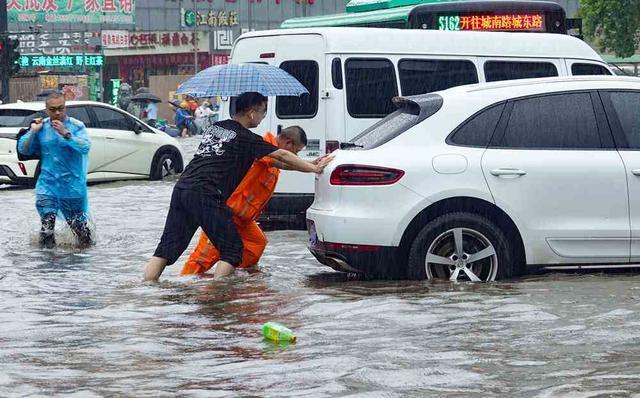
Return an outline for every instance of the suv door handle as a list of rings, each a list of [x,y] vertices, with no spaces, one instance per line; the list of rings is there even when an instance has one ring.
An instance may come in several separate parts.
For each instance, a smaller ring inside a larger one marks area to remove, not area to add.
[[[105,137],[105,139],[109,140],[113,140],[116,138],[114,137]]]
[[[640,169],[635,169],[631,171],[633,175],[638,176],[640,176]]]
[[[524,171],[519,169],[511,168],[497,168],[499,169],[494,169],[489,172],[494,176],[500,177],[501,176],[522,176],[528,174]]]

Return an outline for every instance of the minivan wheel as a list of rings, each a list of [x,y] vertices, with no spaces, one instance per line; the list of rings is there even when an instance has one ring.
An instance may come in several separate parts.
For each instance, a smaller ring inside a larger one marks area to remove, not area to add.
[[[417,235],[410,249],[408,264],[408,278],[416,279],[485,282],[508,278],[513,276],[514,266],[514,260],[511,243],[500,228],[486,218],[472,213],[461,212],[443,215],[429,222]]]

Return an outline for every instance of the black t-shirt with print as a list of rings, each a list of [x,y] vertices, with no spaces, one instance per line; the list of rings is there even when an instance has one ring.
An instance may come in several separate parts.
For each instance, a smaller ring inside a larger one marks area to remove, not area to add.
[[[195,189],[214,194],[220,193],[225,201],[237,187],[248,171],[255,159],[261,158],[279,149],[279,148],[264,141],[262,137],[245,128],[239,123],[233,120],[225,120],[216,123],[204,131],[201,142],[194,157],[184,170],[176,186],[182,188]]]

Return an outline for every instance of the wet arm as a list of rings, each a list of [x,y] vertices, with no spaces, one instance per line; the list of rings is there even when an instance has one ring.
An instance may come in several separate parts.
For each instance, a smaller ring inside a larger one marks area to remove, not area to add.
[[[37,133],[29,131],[21,137],[18,143],[18,148],[20,153],[27,155],[32,155],[38,152],[40,146],[39,141],[37,137]]]
[[[273,159],[273,166],[279,169],[284,170],[295,170],[283,162],[275,159]]]
[[[63,139],[66,143],[69,146],[76,151],[80,152],[82,154],[88,154],[91,146],[91,143],[89,138],[85,127],[82,127],[75,132],[71,134],[71,139]]]
[[[296,155],[286,150],[282,149],[278,149],[267,156],[275,159],[274,165],[279,168],[284,168],[277,165],[280,164],[281,166],[288,167],[284,170],[292,170],[311,173],[317,173],[322,169],[310,162],[303,160]]]

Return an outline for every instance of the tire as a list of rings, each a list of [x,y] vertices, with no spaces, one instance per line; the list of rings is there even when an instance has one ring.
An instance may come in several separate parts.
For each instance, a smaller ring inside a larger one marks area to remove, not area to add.
[[[151,169],[150,178],[152,180],[163,180],[179,174],[182,170],[182,161],[179,154],[172,150],[164,150],[164,151],[157,153],[154,159]]]
[[[518,257],[513,254],[515,246],[498,226],[487,218],[476,214],[464,212],[458,212],[441,216],[431,221],[418,233],[411,246],[408,261],[407,278],[412,279],[488,282],[513,277],[520,268],[516,263]],[[457,249],[456,239],[462,242],[462,249]]]

